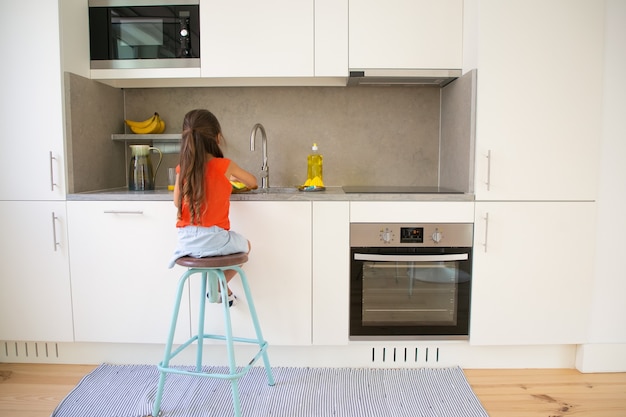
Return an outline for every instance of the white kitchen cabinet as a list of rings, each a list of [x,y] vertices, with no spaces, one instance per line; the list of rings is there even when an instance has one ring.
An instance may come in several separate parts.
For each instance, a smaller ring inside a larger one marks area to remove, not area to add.
[[[248,278],[264,337],[270,345],[311,345],[311,203],[304,201],[293,202],[283,201],[232,201],[230,214],[231,229],[244,235],[251,243],[251,250],[248,262],[242,266]],[[240,299],[240,303],[230,310],[234,335],[253,338],[255,334],[239,279],[235,276],[229,286]],[[216,315],[217,319],[204,321],[207,332],[223,333],[223,324],[221,304],[207,304],[207,316]],[[192,326],[194,330],[197,314],[197,292],[198,280],[194,280],[192,287],[191,307]],[[183,269],[175,267],[180,273]]]
[[[0,46],[2,50],[11,51],[11,59],[0,66],[0,90],[2,94],[2,110],[0,114],[2,149],[0,153],[0,165],[8,177],[0,189],[0,200],[63,200],[65,196],[64,133],[62,78],[59,17],[59,6],[57,1],[35,0],[27,2],[13,2],[3,9],[4,24],[0,25]],[[24,17],[28,15],[28,27],[37,30],[25,30]]]
[[[326,202],[313,202],[313,211],[312,215],[313,229],[312,240],[313,244],[312,261],[313,280],[312,285],[313,295],[312,340],[314,345],[346,345],[349,341],[350,269],[349,214],[350,203],[346,201],[328,201]]]
[[[180,270],[166,268],[176,244],[176,209],[171,201],[68,201],[68,227],[71,246],[70,250],[75,338],[77,342],[164,343],[168,333]],[[188,296],[184,296],[175,341],[180,342],[187,340],[190,334]]]
[[[272,0],[261,2],[250,0],[219,1],[215,0],[202,0],[200,10],[201,32],[201,72],[203,77],[312,77],[314,73],[314,0]]]
[[[375,0],[349,0],[349,68],[354,69],[374,68],[387,69],[458,69],[462,68],[463,28],[463,0],[391,0],[383,2]]]
[[[66,234],[63,101],[59,13],[58,1],[36,0],[28,2],[14,2],[2,6],[4,23],[0,28],[0,45],[4,51],[12,51],[11,59],[0,66],[0,86],[2,105],[0,116],[2,151],[0,155],[0,163],[7,178],[0,189],[0,223],[5,241],[0,259],[2,266],[2,277],[0,283],[0,340],[33,341],[73,341],[67,238]],[[24,30],[24,16],[28,16],[28,26],[38,30]]]
[[[603,57],[603,2],[592,0],[558,0],[547,2],[539,0],[480,0],[476,18],[478,22],[476,35],[477,67],[476,173],[475,192],[477,200],[594,200],[596,196],[601,125]]]
[[[0,279],[0,340],[58,342],[69,342],[73,340],[69,266],[68,257],[68,239],[66,233],[66,211],[65,202],[12,201],[0,201],[0,224],[3,234],[3,243]]]
[[[595,239],[595,202],[476,202],[476,211],[470,334],[470,344],[482,345],[577,344],[585,341],[591,297],[593,274]]]
[[[314,62],[315,66],[314,73],[315,77],[348,77],[348,0],[315,0],[314,5],[315,9],[314,20],[315,27],[314,50]]]

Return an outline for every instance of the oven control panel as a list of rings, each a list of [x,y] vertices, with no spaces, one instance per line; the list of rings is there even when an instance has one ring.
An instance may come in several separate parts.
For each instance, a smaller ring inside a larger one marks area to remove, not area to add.
[[[431,246],[454,247],[471,247],[473,238],[473,224],[467,223],[433,224],[373,223],[350,223],[350,247],[405,246],[427,247]]]

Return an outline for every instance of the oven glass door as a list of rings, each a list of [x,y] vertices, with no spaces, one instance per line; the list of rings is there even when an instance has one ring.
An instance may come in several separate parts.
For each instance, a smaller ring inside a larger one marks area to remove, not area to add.
[[[468,336],[469,309],[471,276],[471,248],[448,248],[440,249],[409,248],[352,248],[351,281],[351,336],[435,336]]]

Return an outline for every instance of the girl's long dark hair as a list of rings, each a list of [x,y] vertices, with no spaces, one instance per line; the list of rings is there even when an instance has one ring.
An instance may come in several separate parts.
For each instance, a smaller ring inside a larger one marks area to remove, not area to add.
[[[189,206],[191,224],[199,224],[202,216],[202,207],[205,197],[205,166],[208,153],[215,157],[224,158],[223,154],[218,144],[218,136],[221,132],[221,127],[218,120],[210,111],[203,109],[195,109],[186,114],[183,123],[180,156],[180,191],[178,205],[178,216],[180,220],[182,213],[182,202],[185,201]]]

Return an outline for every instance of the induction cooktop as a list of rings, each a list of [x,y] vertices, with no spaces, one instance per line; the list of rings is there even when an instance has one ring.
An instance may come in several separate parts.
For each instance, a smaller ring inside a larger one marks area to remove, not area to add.
[[[464,192],[448,188],[436,186],[343,186],[342,188],[344,192],[350,194],[361,193],[365,194],[372,193],[403,194],[462,194]]]

